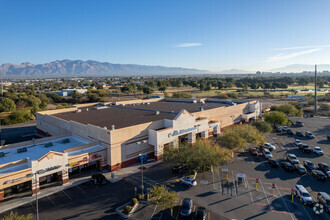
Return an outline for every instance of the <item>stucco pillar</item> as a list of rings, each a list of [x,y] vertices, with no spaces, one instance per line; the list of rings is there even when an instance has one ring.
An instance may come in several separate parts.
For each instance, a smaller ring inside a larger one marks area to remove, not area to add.
[[[4,198],[4,190],[0,190],[0,200],[3,200]]]
[[[203,139],[207,139],[208,137],[208,130],[206,130],[201,133],[201,138]]]
[[[173,147],[175,148],[179,147],[179,138],[178,137],[174,139],[173,142]]]
[[[32,179],[32,195],[37,194],[35,193],[40,191],[39,182],[39,177],[37,177],[37,180],[35,177],[35,175]]]
[[[163,155],[163,150],[164,146],[162,145],[160,146],[155,146],[154,148],[154,152],[155,158],[157,161],[161,159],[162,159]]]
[[[188,134],[188,143],[190,144],[194,144],[196,141],[196,133],[194,132],[192,132]]]
[[[62,173],[62,185],[64,185],[68,183],[69,181],[69,179],[68,170],[63,170]]]
[[[221,133],[220,126],[217,126],[213,128],[213,135],[214,137],[218,137],[220,134]]]

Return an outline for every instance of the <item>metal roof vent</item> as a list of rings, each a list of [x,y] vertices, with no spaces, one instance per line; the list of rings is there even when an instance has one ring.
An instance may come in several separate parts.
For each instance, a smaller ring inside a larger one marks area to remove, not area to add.
[[[107,127],[106,126],[103,128],[107,130]]]
[[[17,149],[17,153],[22,153],[27,151],[27,149],[28,148],[25,147]]]
[[[76,112],[76,113],[80,113],[81,111],[81,109],[77,109]]]
[[[194,100],[191,102],[196,103],[197,103],[197,100]]]
[[[115,125],[112,125],[111,128],[111,130],[115,130]]]
[[[145,103],[148,105],[150,105],[150,102]]]
[[[158,115],[160,114],[160,111],[156,111],[155,114]]]
[[[88,107],[86,110],[87,111],[89,111]]]
[[[200,107],[200,111],[203,111],[204,110],[203,107]]]

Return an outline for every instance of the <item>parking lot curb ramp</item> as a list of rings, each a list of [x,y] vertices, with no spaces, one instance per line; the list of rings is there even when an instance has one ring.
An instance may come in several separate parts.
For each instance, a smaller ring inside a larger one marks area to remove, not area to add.
[[[61,186],[56,186],[41,190],[38,194],[38,199],[44,198],[45,197],[59,192],[81,184],[89,181],[91,177],[92,176],[84,176],[86,177],[82,177],[74,179],[69,180],[69,182]],[[103,172],[102,174],[112,183],[114,183],[123,179],[133,174],[141,172],[141,168],[140,170],[141,165],[139,164],[134,164],[134,165],[120,169],[120,170],[112,172]],[[5,212],[34,201],[35,201],[36,197],[35,195],[30,195],[32,196],[21,198],[15,199],[11,201],[0,203],[0,213],[4,213]],[[145,170],[157,165],[163,162],[164,161],[159,161],[151,162],[143,165]],[[111,173],[115,173],[115,178],[111,179]]]

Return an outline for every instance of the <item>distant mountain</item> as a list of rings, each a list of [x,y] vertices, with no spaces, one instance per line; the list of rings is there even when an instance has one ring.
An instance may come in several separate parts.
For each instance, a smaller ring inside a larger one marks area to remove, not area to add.
[[[206,70],[201,70],[175,67],[153,66],[129,64],[114,64],[106,62],[101,62],[89,60],[88,61],[76,60],[57,60],[53,62],[42,64],[33,64],[26,62],[19,65],[13,64],[4,64],[0,66],[0,73],[4,74],[5,78],[36,78],[59,77],[94,76],[126,76],[159,75],[177,75],[200,74],[209,74],[210,72]]]
[[[271,72],[283,72],[292,73],[290,72],[297,73],[307,71],[313,71],[315,70],[315,66],[314,65],[300,64],[294,64],[286,66],[283,67],[270,70],[268,71]],[[330,71],[330,64],[321,64],[316,66],[318,71],[322,71],[326,70]]]
[[[254,73],[250,71],[250,72],[245,70],[235,69],[231,69],[229,70],[224,70],[219,73],[222,74],[241,74]]]

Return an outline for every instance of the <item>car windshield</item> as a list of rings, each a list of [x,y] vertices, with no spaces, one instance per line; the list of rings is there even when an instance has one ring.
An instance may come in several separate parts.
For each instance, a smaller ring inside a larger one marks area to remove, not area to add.
[[[184,202],[182,206],[184,210],[185,209],[189,209],[190,207],[190,206],[189,202]]]
[[[271,153],[266,151],[265,150],[265,154],[269,155]]]
[[[293,159],[297,159],[296,156],[292,156],[291,154],[290,159],[295,160]]]
[[[314,147],[315,150],[322,150],[318,147]]]
[[[307,193],[302,193],[302,196],[306,197],[310,197],[311,196]]]

